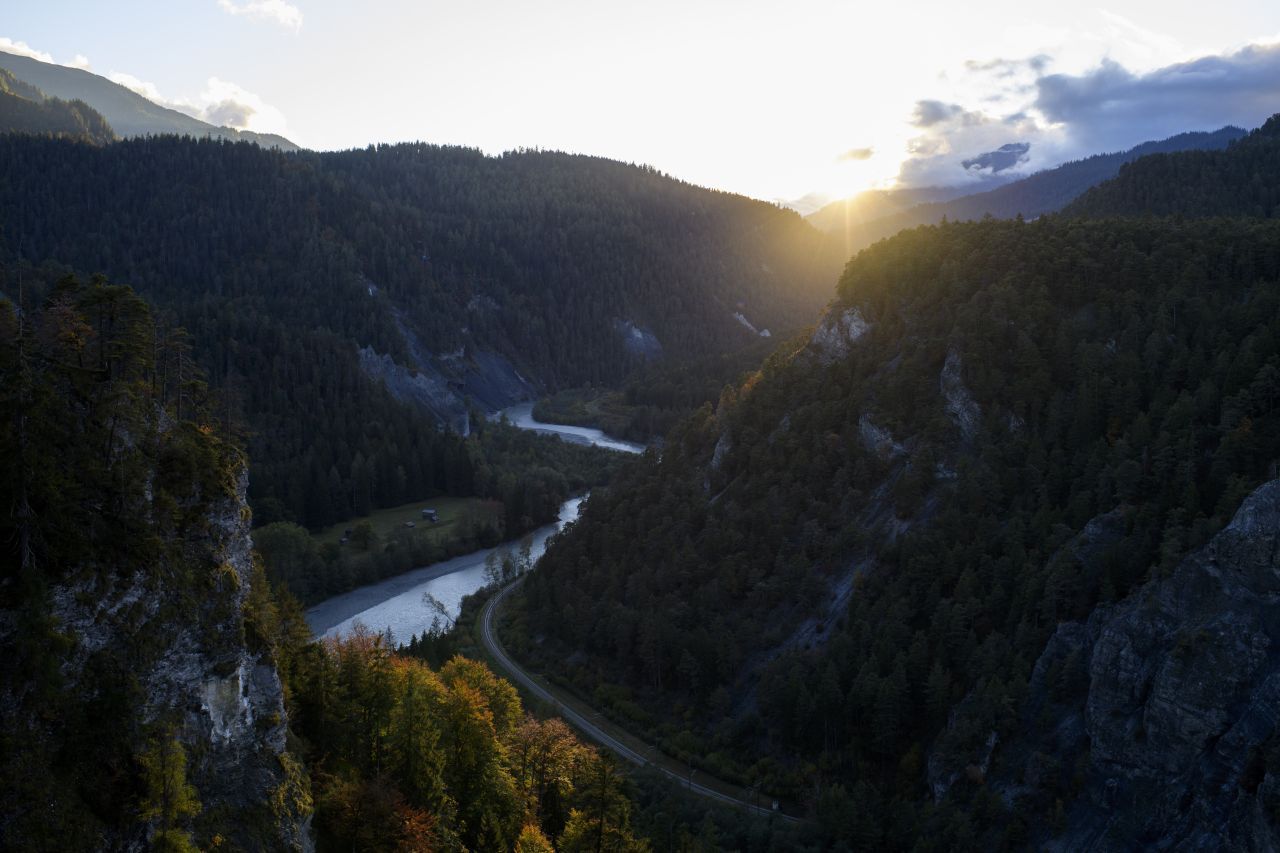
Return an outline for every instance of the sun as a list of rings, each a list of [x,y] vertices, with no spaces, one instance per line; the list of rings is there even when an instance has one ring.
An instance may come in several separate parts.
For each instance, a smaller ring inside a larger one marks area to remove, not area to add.
[[[887,188],[894,185],[901,163],[886,152],[876,148],[862,148],[846,152],[835,159],[825,171],[821,185],[823,192],[833,199],[849,198],[867,190]]]

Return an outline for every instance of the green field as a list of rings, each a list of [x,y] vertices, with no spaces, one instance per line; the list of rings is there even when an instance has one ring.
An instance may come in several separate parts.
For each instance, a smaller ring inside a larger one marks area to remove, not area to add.
[[[465,519],[472,518],[481,523],[489,521],[498,527],[502,520],[502,505],[495,501],[486,501],[478,498],[436,497],[376,511],[368,516],[348,520],[324,529],[314,536],[320,544],[339,542],[345,531],[362,522],[369,522],[379,540],[384,542],[397,533],[429,537],[441,542],[456,535],[461,524]],[[439,519],[437,523],[421,520],[421,510],[425,508],[436,509]],[[411,529],[405,527],[405,522],[413,522],[416,526]]]

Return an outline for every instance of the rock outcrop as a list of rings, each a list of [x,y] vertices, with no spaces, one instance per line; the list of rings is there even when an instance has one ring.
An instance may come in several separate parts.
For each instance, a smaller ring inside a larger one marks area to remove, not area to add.
[[[201,804],[201,814],[217,817],[219,834],[244,849],[310,850],[307,783],[286,748],[287,718],[280,676],[267,653],[253,651],[247,638],[244,610],[253,575],[245,474],[240,472],[233,496],[211,502],[202,532],[182,540],[177,560],[186,565],[213,567],[212,593],[190,602],[190,590],[172,586],[165,568],[139,567],[116,573],[114,582],[98,574],[52,587],[50,617],[70,644],[61,666],[64,688],[73,693],[87,688],[86,671],[107,661],[128,662],[144,703],[131,710],[135,719],[102,721],[111,725],[170,729],[188,756],[186,774]],[[141,655],[136,647],[143,636],[155,647]],[[137,837],[108,843],[138,844]]]
[[[618,332],[628,353],[644,361],[650,361],[661,357],[663,350],[661,343],[653,332],[628,320],[616,319],[613,324],[613,328]]]
[[[944,398],[946,412],[957,427],[966,441],[971,441],[975,436],[981,424],[981,410],[963,382],[961,355],[953,349],[948,352],[939,380],[940,391]]]
[[[1028,716],[1055,721],[1034,755],[1020,763],[1023,785],[1041,782],[1036,755],[1082,757],[1084,778],[1082,792],[1068,806],[1060,836],[1042,839],[1050,848],[1068,850],[1195,849],[1280,850],[1276,816],[1280,801],[1280,756],[1277,752],[1277,724],[1280,720],[1280,479],[1263,485],[1244,502],[1231,523],[1206,546],[1185,558],[1168,576],[1151,580],[1117,604],[1097,608],[1086,622],[1061,624],[1037,663],[1032,681]],[[1082,686],[1074,700],[1055,705],[1054,692],[1071,683],[1070,668],[1078,670]]]
[[[807,349],[821,364],[830,365],[845,358],[849,354],[851,345],[859,339],[870,329],[870,325],[858,309],[853,307],[838,309],[833,307],[824,316],[811,336]]]

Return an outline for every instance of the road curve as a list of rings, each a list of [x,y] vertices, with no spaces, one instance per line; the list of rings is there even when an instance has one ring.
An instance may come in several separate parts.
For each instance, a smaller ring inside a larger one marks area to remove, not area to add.
[[[714,788],[692,780],[693,773],[687,775],[679,770],[680,762],[649,748],[655,758],[646,757],[609,734],[585,716],[570,707],[549,689],[536,681],[532,675],[517,664],[505,651],[497,637],[494,627],[495,614],[508,594],[523,581],[523,577],[515,580],[491,596],[484,606],[480,615],[481,638],[485,648],[506,675],[521,685],[534,695],[556,708],[558,714],[589,738],[636,765],[656,770],[682,787],[707,798],[742,809],[757,815],[775,817],[797,824],[799,819],[755,804],[726,792],[736,787],[713,779]]]

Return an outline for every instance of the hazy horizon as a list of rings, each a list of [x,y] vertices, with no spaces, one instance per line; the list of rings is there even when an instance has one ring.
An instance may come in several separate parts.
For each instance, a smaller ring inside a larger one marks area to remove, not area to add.
[[[57,1],[15,11],[0,34],[0,50],[90,70],[167,105],[216,124],[286,136],[303,147],[326,150],[408,141],[466,145],[492,154],[523,148],[559,150],[651,165],[684,181],[779,202],[840,197],[871,187],[980,184],[1186,131],[1257,125],[1280,104],[1280,9],[1256,0],[1220,3],[1211,17],[1140,0],[1081,10],[1003,2],[986,6],[981,20],[943,3],[857,9],[850,4],[812,0],[780,11],[764,3],[659,3],[642,10],[569,2],[538,8],[499,3],[454,6],[392,2],[355,12],[329,1],[209,0],[182,11],[151,1],[104,8]]]

